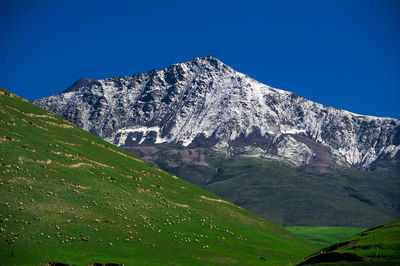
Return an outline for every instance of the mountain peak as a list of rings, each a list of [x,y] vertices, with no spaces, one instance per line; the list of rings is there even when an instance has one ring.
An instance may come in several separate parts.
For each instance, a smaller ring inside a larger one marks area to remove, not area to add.
[[[198,59],[198,60],[211,62],[212,61],[217,61],[221,63],[222,63],[222,61],[218,59],[217,58],[210,55],[207,55],[207,56],[195,58],[194,60]]]
[[[230,68],[220,60],[212,56],[208,55],[209,56],[199,57],[195,58],[183,64],[198,64],[201,66],[211,66],[216,69],[221,70],[225,68]]]

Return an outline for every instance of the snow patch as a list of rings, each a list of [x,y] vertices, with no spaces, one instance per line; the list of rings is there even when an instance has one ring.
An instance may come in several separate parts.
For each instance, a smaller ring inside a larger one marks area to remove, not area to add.
[[[146,139],[149,133],[151,132],[155,132],[156,134],[156,139],[154,143],[155,144],[166,143],[167,139],[161,137],[160,129],[158,126],[148,127],[142,126],[138,126],[140,127],[133,127],[120,129],[115,133],[113,138],[111,138],[105,139],[108,141],[118,146],[122,146],[125,145],[126,140],[129,135],[129,133],[142,133],[143,135],[139,143],[137,144],[142,144]],[[134,141],[138,138],[134,138],[133,141]]]

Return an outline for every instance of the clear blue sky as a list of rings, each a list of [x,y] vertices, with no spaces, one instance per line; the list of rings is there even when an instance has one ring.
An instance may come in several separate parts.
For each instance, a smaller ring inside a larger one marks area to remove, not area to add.
[[[88,1],[0,0],[0,85],[30,100],[58,93],[81,77],[100,78],[127,75],[166,67],[176,62],[184,62],[200,56],[213,55],[235,69],[273,87],[292,91],[303,97],[328,105],[362,114],[400,118],[400,0],[375,0],[255,1],[207,1],[172,1],[116,1]]]

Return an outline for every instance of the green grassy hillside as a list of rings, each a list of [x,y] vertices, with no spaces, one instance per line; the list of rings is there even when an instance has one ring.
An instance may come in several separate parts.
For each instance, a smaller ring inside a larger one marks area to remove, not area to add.
[[[181,149],[174,147],[157,146],[153,148],[152,154],[141,147],[128,149],[147,160],[156,162],[160,167],[173,173],[178,176],[252,212],[278,224],[286,226],[323,226],[367,228],[400,218],[400,154],[395,158],[382,161],[369,171],[347,168],[330,168],[332,174],[326,175],[309,174],[299,169],[294,168],[281,163],[256,158],[228,157],[211,149]]]
[[[334,244],[360,232],[366,230],[361,228],[343,227],[325,227],[293,226],[286,226],[285,229],[309,241],[309,242],[324,248]]]
[[[346,264],[357,265],[400,265],[400,220],[395,220],[395,221],[369,229],[324,249],[310,256],[302,263],[299,265],[318,264],[327,264],[325,263],[342,265]]]
[[[215,195],[165,172],[41,109],[13,94],[1,89],[0,94],[0,195],[0,265],[37,265],[41,262],[60,262],[78,265],[86,265],[93,262],[155,265],[160,264],[235,264],[239,265],[258,264],[283,264],[299,262],[302,258],[316,250],[314,246],[280,227],[219,198]]]

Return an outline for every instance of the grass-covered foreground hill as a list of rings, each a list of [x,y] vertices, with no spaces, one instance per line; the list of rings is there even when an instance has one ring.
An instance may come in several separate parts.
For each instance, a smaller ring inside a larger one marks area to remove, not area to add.
[[[400,220],[395,220],[395,221],[368,229],[345,240],[328,247],[310,256],[302,263],[300,265],[316,264],[351,265],[400,265]]]
[[[258,264],[284,264],[300,262],[307,255],[315,252],[316,248],[295,235],[220,198],[155,167],[51,114],[13,94],[1,89],[0,96],[0,265],[36,265],[47,262],[59,262],[68,264],[85,265],[92,263],[144,264],[148,265],[163,264],[235,264],[239,265]]]

